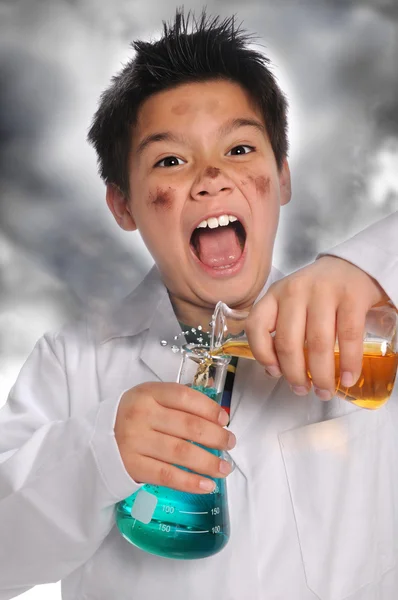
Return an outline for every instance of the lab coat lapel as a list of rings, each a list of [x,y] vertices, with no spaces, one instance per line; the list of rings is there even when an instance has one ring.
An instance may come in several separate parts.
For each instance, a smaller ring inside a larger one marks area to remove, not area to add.
[[[181,328],[175,315],[168,295],[166,289],[164,295],[155,310],[154,315],[146,335],[140,357],[143,362],[147,365],[160,381],[167,382],[176,382],[181,362],[181,352],[174,353],[171,348],[174,344],[174,336],[181,332]],[[162,339],[168,342],[167,346],[161,346]]]
[[[114,338],[143,335],[143,343],[139,358],[154,374],[160,381],[171,382],[176,381],[181,361],[181,353],[173,353],[171,347],[174,342],[174,336],[180,332],[180,327],[173,310],[167,290],[162,281],[156,266],[154,266],[135,290],[118,305],[100,319],[98,326],[99,343],[103,344]],[[165,347],[160,344],[164,339],[169,343]]]

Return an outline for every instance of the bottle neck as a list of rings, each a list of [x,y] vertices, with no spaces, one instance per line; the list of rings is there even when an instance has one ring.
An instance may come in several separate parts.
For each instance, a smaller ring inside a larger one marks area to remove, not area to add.
[[[221,347],[231,335],[228,329],[228,322],[243,322],[248,317],[249,313],[248,311],[234,310],[221,301],[217,303],[211,322],[211,332],[210,349],[214,350]],[[246,338],[244,332],[235,336],[238,338]]]

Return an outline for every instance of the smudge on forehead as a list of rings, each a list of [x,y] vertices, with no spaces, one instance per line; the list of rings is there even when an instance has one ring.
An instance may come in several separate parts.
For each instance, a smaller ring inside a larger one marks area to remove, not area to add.
[[[178,116],[182,116],[194,113],[197,113],[203,110],[207,113],[211,114],[217,111],[219,108],[220,101],[216,98],[210,98],[203,106],[203,98],[198,103],[198,98],[194,96],[181,100],[171,106],[171,114]]]
[[[179,116],[183,115],[189,110],[190,106],[190,105],[189,101],[184,100],[172,106],[171,110],[172,114]]]
[[[149,196],[148,205],[152,207],[156,210],[168,210],[172,207],[174,196],[174,189],[170,187],[166,190],[157,186],[156,193],[150,192]]]

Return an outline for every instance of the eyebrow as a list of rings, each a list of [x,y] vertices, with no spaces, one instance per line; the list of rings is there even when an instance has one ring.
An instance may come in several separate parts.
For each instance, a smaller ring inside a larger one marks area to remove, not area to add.
[[[143,139],[139,144],[136,151],[137,155],[141,155],[146,148],[150,145],[157,142],[161,142],[165,141],[179,143],[184,143],[184,139],[183,136],[176,135],[171,132],[160,132],[158,133],[150,134]]]
[[[266,133],[266,128],[261,122],[255,119],[247,118],[236,118],[228,121],[221,126],[218,131],[219,136],[223,137],[242,127],[251,127],[256,129],[263,134]],[[139,144],[136,151],[137,155],[141,155],[147,147],[154,143],[161,142],[165,142],[186,143],[186,139],[182,136],[166,131],[152,134],[145,137]]]
[[[221,126],[219,130],[219,136],[225,136],[242,127],[251,127],[256,129],[265,135],[266,129],[264,125],[259,121],[255,119],[249,118],[236,118],[228,121]]]

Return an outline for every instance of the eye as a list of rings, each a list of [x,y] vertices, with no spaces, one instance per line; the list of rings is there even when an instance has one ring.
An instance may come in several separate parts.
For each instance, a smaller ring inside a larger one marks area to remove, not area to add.
[[[185,161],[175,156],[169,156],[157,162],[154,166],[157,167],[163,167],[161,168],[167,167],[171,167],[178,166],[182,164],[184,164]]]
[[[227,156],[237,156],[247,154],[252,152],[256,150],[254,146],[246,145],[238,145],[230,150],[227,154]]]

